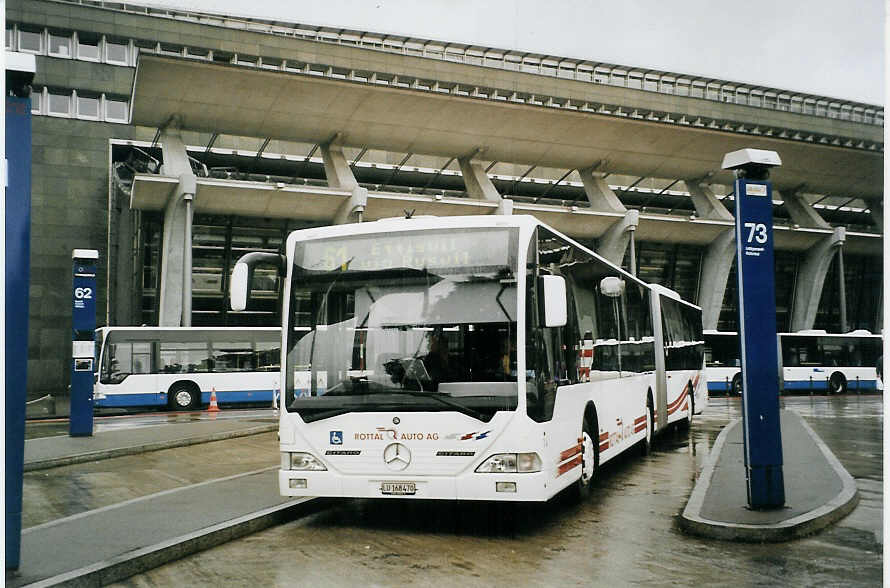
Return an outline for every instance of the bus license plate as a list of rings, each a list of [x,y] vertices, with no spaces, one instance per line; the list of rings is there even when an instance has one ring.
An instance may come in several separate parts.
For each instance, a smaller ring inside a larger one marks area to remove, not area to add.
[[[385,495],[412,495],[416,494],[416,482],[383,482],[381,485],[381,493]]]

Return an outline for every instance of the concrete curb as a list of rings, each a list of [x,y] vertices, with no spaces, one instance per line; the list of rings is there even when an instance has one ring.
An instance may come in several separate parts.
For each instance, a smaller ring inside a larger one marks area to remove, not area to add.
[[[136,454],[230,439],[260,434],[277,430],[279,426],[277,422],[246,429],[210,434],[206,435],[147,443],[125,447],[108,449],[54,458],[24,462],[24,471],[27,472],[51,468]]]
[[[810,535],[836,522],[851,512],[859,501],[858,491],[854,480],[827,446],[801,417],[800,422],[842,482],[842,490],[825,504],[796,517],[776,523],[759,525],[715,521],[701,517],[701,509],[710,486],[717,463],[731,428],[741,425],[741,419],[734,420],[719,434],[686,507],[678,519],[679,527],[690,534],[723,540],[745,542],[782,542]]]
[[[330,501],[314,498],[302,498],[240,517],[153,545],[129,552],[113,558],[48,578],[28,585],[35,588],[54,586],[104,586],[227,542],[318,511],[328,505]]]

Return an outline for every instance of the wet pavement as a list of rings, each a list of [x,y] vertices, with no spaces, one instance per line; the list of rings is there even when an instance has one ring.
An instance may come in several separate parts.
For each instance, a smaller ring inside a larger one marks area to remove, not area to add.
[[[29,527],[160,492],[274,466],[279,462],[276,431],[186,447],[174,448],[24,473],[23,482],[23,528]]]
[[[432,502],[347,500],[320,512],[243,538],[133,577],[117,586],[144,586],[246,584],[284,586],[389,586],[413,583],[444,586],[565,585],[819,585],[876,586],[882,581],[882,397],[872,396],[785,398],[782,406],[800,413],[856,480],[861,500],[850,515],[815,536],[779,544],[741,544],[684,535],[675,522],[689,497],[697,475],[723,425],[741,415],[738,399],[715,398],[694,424],[690,433],[669,431],[656,442],[655,451],[648,457],[627,456],[607,465],[599,475],[592,498],[579,505],[560,499],[545,505],[522,506]]]

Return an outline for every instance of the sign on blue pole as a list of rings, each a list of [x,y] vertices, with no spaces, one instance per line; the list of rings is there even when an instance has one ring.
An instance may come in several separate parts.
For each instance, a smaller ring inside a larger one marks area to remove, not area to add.
[[[93,398],[95,350],[96,278],[96,269],[98,258],[98,250],[75,249],[73,253],[72,320],[72,355],[70,411],[70,436],[91,436],[93,432]]]
[[[735,180],[737,277],[738,284],[739,333],[742,381],[744,448],[748,502],[751,509],[769,509],[782,507],[785,501],[783,473],[783,461],[780,426],[777,336],[776,324],[772,189],[767,170],[767,165],[732,166],[744,169]]]

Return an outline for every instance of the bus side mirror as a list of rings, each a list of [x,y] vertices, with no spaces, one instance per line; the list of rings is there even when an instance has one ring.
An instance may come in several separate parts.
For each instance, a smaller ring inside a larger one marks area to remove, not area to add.
[[[286,273],[286,264],[284,256],[275,253],[257,252],[252,252],[242,256],[236,263],[232,273],[230,284],[230,307],[236,312],[245,310],[251,293],[251,284],[254,268],[261,263],[274,265],[278,272],[279,277],[283,277]]]
[[[230,304],[233,311],[239,312],[245,310],[247,305],[247,300],[249,296],[250,284],[250,271],[247,264],[239,262],[235,266],[232,273],[230,284]]]
[[[566,325],[567,321],[567,300],[565,279],[561,276],[545,275],[539,277],[539,292],[541,296],[542,304],[542,314],[545,327],[561,327]]]

